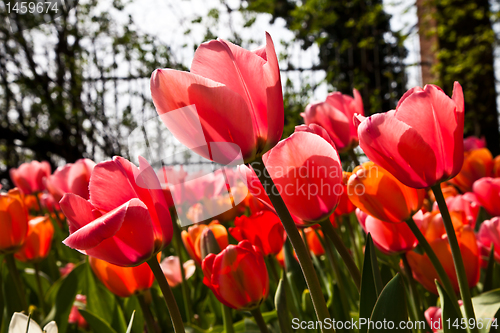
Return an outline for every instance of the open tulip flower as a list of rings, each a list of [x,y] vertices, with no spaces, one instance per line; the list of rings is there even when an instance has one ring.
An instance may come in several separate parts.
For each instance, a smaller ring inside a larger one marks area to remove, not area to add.
[[[38,262],[47,257],[51,248],[51,245],[54,233],[54,228],[50,219],[46,216],[32,218],[28,224],[28,234],[22,247],[14,255],[16,259],[25,262]]]
[[[150,289],[154,281],[154,276],[149,266],[145,263],[135,267],[122,267],[114,265],[102,260],[90,256],[89,259],[90,267],[99,280],[114,294],[120,297],[128,297],[145,290]],[[160,254],[157,255],[158,261],[160,258]]]
[[[17,250],[22,246],[27,236],[28,230],[28,216],[26,207],[25,207],[22,193],[17,188],[12,190],[7,193],[0,193],[0,230],[3,230],[0,234],[0,254],[15,252]]]
[[[494,247],[494,257],[497,262],[500,263],[500,217],[495,217],[490,220],[484,221],[481,225],[478,234],[477,233],[478,242],[482,250],[489,254],[492,244]]]
[[[35,321],[24,314],[23,313],[15,312],[12,317],[9,326],[8,333],[58,333],[58,329],[56,323],[53,321],[49,322],[43,329],[43,332],[40,327]]]
[[[158,180],[154,171],[144,159],[140,158],[140,169],[127,160],[121,157],[116,157],[111,161],[99,163],[93,170],[90,178],[89,193],[89,201],[75,194],[65,194],[60,203],[61,208],[68,220],[70,236],[64,240],[65,244],[86,254],[119,266],[136,266],[148,260],[170,243],[172,236],[172,223],[166,202]]]
[[[210,288],[219,301],[225,305],[238,310],[252,310],[257,308],[263,303],[267,296],[269,291],[269,280],[266,265],[262,254],[259,249],[251,245],[249,241],[245,240],[236,245],[230,245],[219,254],[210,254],[203,260],[202,267],[204,275],[203,283]]]
[[[380,220],[387,222],[399,223],[405,221],[419,211],[422,206],[425,195],[425,190],[410,188],[402,183],[386,170],[372,162],[366,162],[360,166],[356,167],[353,172],[348,181],[347,188],[347,193],[352,203],[366,213]]]
[[[284,229],[277,215],[273,212],[264,210],[248,217],[246,216],[237,217],[234,222],[235,227],[229,229],[230,234],[238,241],[249,240],[251,244],[260,249],[264,255],[277,254],[281,251],[285,240],[285,234]]]
[[[225,249],[229,243],[228,238],[228,234],[226,228],[217,221],[213,221],[208,225],[200,224],[196,224],[189,227],[187,231],[183,230],[181,234],[182,240],[187,251],[190,256],[197,264],[201,265],[203,259],[201,251],[201,236],[203,232],[207,228],[211,230],[215,239],[218,244],[220,250]]]
[[[342,152],[346,150],[354,148],[358,143],[358,136],[356,128],[352,120],[355,114],[364,115],[363,101],[357,89],[353,89],[354,98],[350,96],[335,92],[329,94],[324,102],[318,102],[309,104],[301,115],[304,119],[306,125],[317,124],[321,126],[326,130],[338,149]]]
[[[21,164],[17,169],[15,168],[10,169],[10,176],[14,184],[26,195],[34,193],[43,191],[45,188],[44,182],[44,178],[49,176],[51,172],[50,164],[46,161],[39,162],[37,161],[32,161],[30,162]]]
[[[223,162],[207,147],[207,143],[233,143],[240,151],[243,159],[247,164],[270,149],[280,140],[283,129],[284,115],[282,91],[278,62],[271,37],[266,33],[266,46],[253,51],[248,51],[227,41],[220,39],[201,44],[195,53],[190,72],[185,72],[169,69],[158,69],[153,72],[151,79],[151,91],[156,110],[167,127],[178,140],[204,157],[219,162]],[[218,145],[224,151],[219,152],[224,156],[231,153],[230,160],[234,159],[232,148]]]
[[[356,211],[356,215],[360,224],[365,232],[371,234],[375,246],[382,252],[389,255],[410,252],[417,244],[417,240],[406,223],[395,223],[382,221],[365,213],[358,208]],[[414,221],[419,225],[422,223],[423,213],[419,212],[413,216]]]
[[[69,163],[61,167],[57,168],[53,175],[49,175],[45,180],[45,184],[48,190],[53,196],[58,203],[61,200],[64,194],[69,193],[74,193],[88,200],[89,198],[89,190],[88,190],[91,173],[96,163],[89,159],[81,159],[73,163]]]
[[[463,192],[472,191],[472,185],[477,180],[484,177],[491,177],[493,169],[493,156],[487,148],[482,148],[469,151],[464,153],[464,160],[462,168],[458,175],[448,181],[455,185]]]
[[[404,184],[414,188],[426,188],[456,176],[462,168],[464,156],[463,150],[464,104],[462,88],[459,83],[455,81],[452,99],[448,97],[440,88],[434,85],[427,85],[423,88],[417,87],[406,92],[400,100],[395,110],[384,113],[379,113],[366,118],[360,115],[355,117],[361,147],[368,158],[388,171]]]
[[[486,177],[478,180],[473,184],[473,190],[476,197],[481,206],[492,216],[500,216],[500,178],[494,178]]]

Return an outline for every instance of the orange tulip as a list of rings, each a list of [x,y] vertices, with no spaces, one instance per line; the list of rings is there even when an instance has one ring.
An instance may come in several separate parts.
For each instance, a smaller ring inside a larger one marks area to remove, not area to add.
[[[27,236],[28,230],[28,219],[26,207],[25,207],[22,193],[16,188],[6,193],[0,193],[0,254],[11,253],[19,249],[23,244]]]
[[[310,227],[304,229],[305,234],[308,246],[310,251],[316,256],[320,256],[324,254],[325,252],[320,240],[317,235],[314,229]],[[323,234],[321,230],[318,230],[319,235],[323,238]]]
[[[493,161],[493,177],[498,178],[500,177],[500,155],[499,155],[495,157]]]
[[[441,217],[439,213],[427,213],[421,228],[425,237],[429,242],[431,246],[451,281],[454,289],[457,294],[459,293],[459,288],[452,256],[451,251]],[[452,219],[454,226],[465,267],[467,279],[471,289],[478,283],[480,275],[480,266],[481,262],[476,237],[472,228],[461,221],[462,214],[454,214],[452,211]],[[434,281],[438,279],[438,275],[434,267],[426,254],[419,254],[413,251],[406,254],[415,279],[423,285],[428,290],[437,294],[437,290]]]
[[[114,294],[120,297],[128,297],[134,294],[150,288],[154,281],[154,275],[146,262],[138,266],[132,267],[122,267],[114,265],[94,257],[89,256],[89,263],[94,273],[101,282]],[[159,252],[156,258],[160,259],[161,256]]]
[[[448,181],[455,185],[463,192],[472,191],[472,186],[475,181],[481,178],[491,176],[493,168],[493,157],[490,151],[486,148],[482,148],[464,152],[464,160],[462,168],[458,175]]]
[[[39,217],[36,217],[30,220],[28,224],[28,232],[27,237],[23,245],[18,252],[15,253],[15,258],[23,262],[38,262],[44,259],[49,253],[54,233],[54,228],[50,220],[47,216],[43,216]]]
[[[200,265],[202,261],[201,255],[201,251],[200,242],[201,235],[204,229],[208,228],[212,231],[215,238],[220,248],[220,250],[224,250],[229,244],[228,239],[228,234],[226,228],[214,220],[209,225],[199,224],[194,225],[189,227],[187,231],[183,230],[181,234],[182,239],[188,253],[193,260]]]
[[[391,174],[384,169],[372,162],[366,162],[360,166],[356,167],[348,181],[347,190],[349,197],[353,204],[366,213],[382,221],[398,223],[404,221],[419,211],[422,206],[426,190],[410,188],[399,181]]]
[[[340,197],[339,203],[334,212],[334,216],[339,216],[351,213],[355,211],[356,207],[351,201],[349,198],[348,194],[347,183],[352,173],[348,172],[343,172],[343,180],[342,184],[343,188],[343,191]]]

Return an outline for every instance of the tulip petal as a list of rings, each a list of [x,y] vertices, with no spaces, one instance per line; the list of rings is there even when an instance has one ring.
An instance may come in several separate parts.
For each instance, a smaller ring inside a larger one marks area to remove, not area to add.
[[[90,223],[101,216],[101,215],[90,202],[75,194],[66,193],[60,202],[60,207],[67,219],[69,224],[69,228],[70,234]]]

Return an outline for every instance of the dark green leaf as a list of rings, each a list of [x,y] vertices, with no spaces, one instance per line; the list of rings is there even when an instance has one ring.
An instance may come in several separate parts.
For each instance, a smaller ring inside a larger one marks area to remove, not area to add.
[[[94,332],[105,333],[117,333],[108,323],[102,320],[102,319],[90,312],[82,309],[79,310],[80,313],[85,319]]]
[[[286,333],[291,332],[291,321],[289,317],[289,313],[287,303],[286,291],[285,291],[283,279],[280,279],[276,292],[275,297],[275,305],[280,328],[282,332]]]
[[[496,265],[494,255],[494,244],[492,244],[488,261],[488,265],[486,271],[482,292],[484,293],[489,291],[493,289],[494,287],[494,283],[495,267]]]
[[[55,308],[54,319],[58,326],[58,333],[65,333],[67,328],[68,318],[78,291],[79,279],[79,275],[80,269],[74,269],[62,282],[56,296],[55,301]]]
[[[143,333],[144,327],[144,319],[143,315],[137,296],[133,296],[128,298],[124,302],[124,313],[127,318],[131,318],[132,314],[135,313],[131,333]]]
[[[373,309],[377,301],[378,296],[380,292],[378,290],[375,276],[381,277],[378,271],[378,264],[372,255],[375,251],[372,239],[370,234],[368,234],[366,242],[365,253],[362,273],[360,297],[360,303],[359,318],[367,319],[371,317]],[[367,325],[360,327],[360,333],[366,333],[368,329]]]
[[[462,315],[456,312],[455,307],[450,303],[452,302],[445,290],[444,290],[436,279],[436,285],[440,296],[442,312],[442,321],[443,325],[442,325],[444,333],[452,333],[450,332],[457,333],[464,333],[468,332],[464,329],[461,329],[460,325],[455,326],[451,325],[456,321],[460,324],[462,317]],[[447,324],[450,323],[450,325]]]

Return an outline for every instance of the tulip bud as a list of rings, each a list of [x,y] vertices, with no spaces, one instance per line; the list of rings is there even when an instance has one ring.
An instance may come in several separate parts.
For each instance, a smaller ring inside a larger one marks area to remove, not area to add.
[[[206,228],[210,229],[213,235],[216,240],[219,247],[219,252],[227,247],[228,243],[228,238],[227,231],[225,227],[214,220],[209,225],[199,224],[194,225],[189,227],[187,231],[183,230],[181,234],[181,237],[188,253],[193,260],[198,264],[201,265],[202,260],[201,245],[201,235]]]
[[[23,244],[27,236],[28,228],[28,218],[23,196],[17,188],[5,193],[0,193],[0,230],[2,231],[0,234],[0,254],[12,253],[19,249]]]
[[[207,255],[211,253],[216,254],[220,253],[221,250],[213,233],[209,228],[207,228],[202,231],[201,237],[200,235],[200,244],[201,258],[203,258],[204,259]]]
[[[29,221],[28,234],[26,239],[23,245],[18,252],[15,253],[15,258],[23,262],[38,262],[45,258],[49,253],[54,233],[54,228],[51,222],[47,216],[39,217],[34,218]]]

